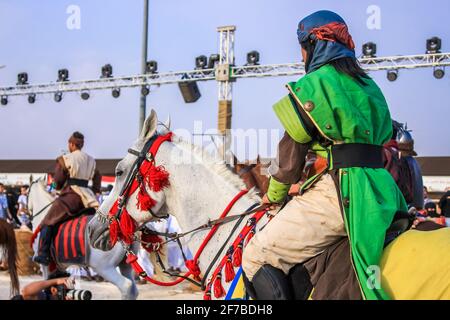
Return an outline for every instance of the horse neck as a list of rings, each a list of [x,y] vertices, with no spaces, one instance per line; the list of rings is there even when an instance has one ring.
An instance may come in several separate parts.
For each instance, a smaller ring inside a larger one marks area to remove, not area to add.
[[[30,192],[30,199],[29,199],[32,203],[33,210],[33,214],[37,213],[54,200],[54,198],[45,190],[45,186],[44,186],[39,183],[37,183],[32,186],[33,189]],[[33,220],[33,230],[37,227],[45,216],[50,207],[48,207]]]
[[[227,169],[224,165],[214,165],[199,161],[198,151],[191,156],[196,159],[195,163],[177,163],[174,159],[174,151],[179,155],[189,153],[190,151],[172,144],[163,144],[157,158],[157,163],[163,165],[170,174],[170,186],[166,192],[166,201],[168,208],[168,212],[176,217],[183,231],[191,230],[205,223],[209,220],[217,219],[229,204],[244,187],[243,183]],[[221,226],[205,248],[199,260],[201,269],[204,270],[229,236],[235,223],[226,224]],[[248,194],[241,197],[231,209],[228,216],[242,213],[260,200],[256,197]],[[184,240],[194,255],[210,229],[187,236]],[[242,222],[242,227],[246,224],[246,218]]]

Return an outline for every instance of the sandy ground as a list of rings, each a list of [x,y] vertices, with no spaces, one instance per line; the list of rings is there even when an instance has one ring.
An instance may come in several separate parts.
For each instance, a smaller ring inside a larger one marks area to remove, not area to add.
[[[139,295],[137,300],[201,300],[203,297],[203,293],[194,291],[189,283],[181,283],[180,285],[173,287],[162,287],[151,284],[138,284]],[[109,283],[103,282],[86,281],[80,280],[79,283],[81,289],[90,290],[95,300],[115,300],[120,299],[120,294],[117,288],[113,285]],[[9,299],[10,281],[8,273],[2,271],[0,274],[0,300]],[[43,279],[37,275],[25,276],[20,277],[20,285],[22,287],[33,281],[37,281]]]

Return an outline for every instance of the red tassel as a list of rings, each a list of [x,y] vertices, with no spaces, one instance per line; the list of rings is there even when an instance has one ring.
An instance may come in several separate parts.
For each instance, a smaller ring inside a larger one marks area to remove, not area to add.
[[[148,173],[145,177],[148,184],[151,190],[155,192],[159,192],[160,191],[165,187],[169,186],[169,173],[165,170],[163,166],[151,166],[151,167]]]
[[[119,231],[119,225],[117,220],[115,218],[110,225],[109,227],[110,235],[110,240],[113,247],[116,243],[118,239]]]
[[[221,277],[221,273],[219,273],[214,281],[214,295],[216,298],[220,298],[224,296],[225,295],[225,291],[222,285]]]
[[[207,288],[203,297],[203,300],[211,300],[211,288],[209,285],[208,288]]]
[[[151,253],[155,251],[159,252],[161,247],[160,244],[161,244],[163,240],[158,236],[157,235],[149,234],[142,233],[141,238],[144,249],[148,252]]]
[[[255,230],[253,227],[252,229],[249,233],[246,240],[246,245],[248,244],[254,235],[255,234]]]
[[[201,272],[199,267],[197,263],[197,261],[191,260],[187,260],[185,263],[187,269],[191,272],[194,277],[195,280],[200,280],[200,272]]]
[[[242,247],[243,245],[241,241],[237,247],[234,252],[233,257],[233,265],[234,267],[238,267],[241,266],[242,262]]]
[[[234,279],[235,275],[234,269],[233,267],[231,255],[229,255],[226,262],[225,269],[225,281],[228,283],[232,281]]]
[[[144,185],[142,184],[138,193],[137,198],[137,208],[143,211],[149,211],[156,203],[156,201],[150,197],[150,196],[145,189]]]
[[[134,221],[125,209],[123,209],[122,214],[120,220],[120,230],[123,237],[123,241],[128,244],[130,244],[134,241],[133,237],[135,230],[135,223]]]

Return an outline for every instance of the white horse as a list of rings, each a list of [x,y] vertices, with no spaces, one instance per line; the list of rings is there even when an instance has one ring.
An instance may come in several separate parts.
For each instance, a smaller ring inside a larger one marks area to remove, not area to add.
[[[162,144],[156,156],[156,165],[162,165],[170,174],[170,187],[157,193],[148,190],[151,197],[158,202],[152,209],[153,213],[160,215],[170,213],[176,217],[183,231],[191,230],[218,217],[238,193],[246,188],[244,183],[238,176],[231,172],[221,160],[212,156],[198,147],[184,141],[175,135],[172,142],[167,142]],[[199,259],[200,271],[205,272],[221,246],[226,242],[236,222],[221,225],[215,235],[206,246]],[[116,183],[109,196],[98,210],[103,213],[108,213],[117,198],[132,165],[136,159],[135,155],[129,153],[118,164],[116,170]],[[109,235],[108,225],[94,217],[89,224],[89,230],[91,244],[98,248],[106,249]],[[158,122],[156,114],[153,110],[147,119],[139,137],[131,148],[140,151],[144,145],[157,131]],[[229,216],[241,214],[254,205],[260,203],[261,199],[255,192],[250,191],[239,199],[230,211]],[[155,218],[148,212],[138,210],[136,205],[137,201],[135,194],[130,197],[126,208],[128,212],[140,226]],[[190,250],[194,254],[210,230],[203,230],[187,236],[184,240]],[[170,122],[160,126],[159,135],[167,134]],[[236,230],[241,230],[248,221],[244,218]],[[268,221],[265,215],[260,221],[260,225],[264,225]],[[228,248],[237,235],[238,231],[225,247]],[[225,291],[229,285],[223,281]]]
[[[162,144],[155,158],[156,165],[163,165],[170,174],[170,186],[159,192],[148,192],[158,202],[152,210],[153,214],[159,215],[169,212],[175,216],[179,222],[182,230],[190,230],[217,218],[234,197],[245,187],[243,182],[224,165],[221,161],[207,154],[201,149],[174,137],[171,142],[166,142]],[[450,273],[450,256],[448,252],[450,245],[450,229],[433,232],[408,231],[392,243],[384,253],[380,264],[383,285],[394,299],[448,299],[450,293],[449,278],[441,275]],[[235,223],[222,224],[199,258],[200,271],[205,272],[222,246],[228,248],[237,235],[238,230],[226,244]],[[108,213],[117,198],[127,176],[137,156],[130,153],[116,166],[116,183],[110,197],[99,207],[102,213]],[[104,250],[108,250],[109,226],[103,219],[94,217],[89,224],[89,236],[91,244]],[[154,110],[145,123],[139,138],[131,148],[140,151],[144,145],[157,131],[158,121]],[[151,213],[138,210],[136,204],[137,200],[135,194],[129,198],[126,208],[129,213],[139,225],[155,219]],[[260,199],[255,193],[250,191],[236,202],[229,215],[234,215],[242,213],[255,204],[260,203]],[[191,252],[195,253],[200,246],[208,231],[204,230],[189,235],[185,239]],[[423,278],[418,270],[429,271],[430,261],[434,261],[433,271]],[[257,230],[266,224],[268,219],[265,215],[256,226]],[[158,133],[162,135],[168,132],[170,123],[166,123]],[[440,243],[436,250],[429,250],[430,243]],[[237,229],[241,231],[247,220],[245,218]],[[221,280],[226,292],[230,285]],[[408,259],[402,259],[406,251],[410,254]],[[212,271],[220,263],[215,262]],[[404,282],[405,274],[408,281]]]
[[[88,240],[86,231],[84,236],[86,248],[86,264],[78,265],[81,267],[90,267],[107,281],[112,283],[120,290],[122,299],[136,299],[138,294],[134,278],[134,273],[130,266],[124,262],[125,251],[120,245],[116,245],[112,250],[106,252],[93,248]],[[55,200],[46,190],[45,180],[38,180],[30,185],[28,205],[30,212],[38,215],[33,220],[33,227],[37,228],[51,206],[49,204]],[[44,278],[48,278],[48,267],[41,266]],[[66,265],[58,265],[58,269],[63,270],[74,264]],[[37,251],[38,239],[35,239],[33,247],[35,253]],[[119,272],[117,269],[119,266]]]

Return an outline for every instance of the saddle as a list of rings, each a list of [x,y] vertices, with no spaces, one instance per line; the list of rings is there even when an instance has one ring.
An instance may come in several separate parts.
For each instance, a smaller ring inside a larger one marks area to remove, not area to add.
[[[267,265],[263,266],[258,272],[260,275],[258,281],[256,274],[252,280],[260,282],[254,286],[244,278],[248,292],[253,296],[259,299],[302,300],[310,298],[314,300],[362,300],[362,297],[357,277],[355,273],[351,262],[349,241],[346,236],[331,246],[321,254],[301,264],[294,266],[286,277],[282,271]],[[397,212],[394,217],[391,227],[387,230],[386,236],[385,247],[387,246],[399,236],[410,229],[414,220],[414,216],[404,212]],[[273,285],[269,285],[272,281]]]
[[[293,289],[293,299],[304,299],[308,297],[314,300],[362,300],[363,298],[360,291],[358,279],[353,269],[350,256],[350,244],[348,238],[346,237],[329,247],[324,253],[292,268],[289,274],[289,282]],[[390,227],[387,231],[384,245],[385,248],[402,234],[411,229],[414,221],[414,216],[406,212],[397,212]],[[427,224],[422,231],[429,231],[436,230],[437,225],[431,227]]]
[[[52,258],[56,263],[67,264],[81,264],[85,263],[87,249],[88,243],[85,242],[85,237],[87,229],[87,225],[94,215],[96,210],[92,208],[87,208],[80,211],[75,218],[69,220],[62,223],[56,227],[55,234],[52,244],[51,251]]]

